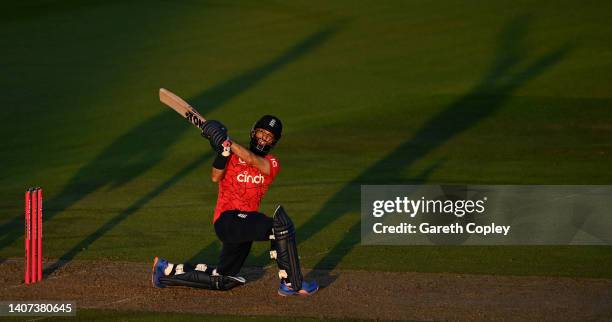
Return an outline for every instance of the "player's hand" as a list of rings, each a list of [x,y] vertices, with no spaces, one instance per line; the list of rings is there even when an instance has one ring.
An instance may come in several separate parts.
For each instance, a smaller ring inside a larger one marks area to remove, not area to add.
[[[210,140],[214,135],[219,134],[223,134],[227,135],[227,130],[224,125],[220,122],[216,120],[207,120],[202,126],[202,136],[205,138]]]
[[[230,139],[229,138],[226,133],[225,135],[220,135],[214,136],[210,139],[209,140],[211,146],[213,150],[219,154],[220,154],[224,151],[224,147],[223,144],[226,140]]]
[[[202,136],[210,141],[211,146],[217,153],[221,153],[223,150],[223,143],[228,139],[228,135],[227,130],[224,125],[220,122],[215,120],[206,121],[202,127]]]

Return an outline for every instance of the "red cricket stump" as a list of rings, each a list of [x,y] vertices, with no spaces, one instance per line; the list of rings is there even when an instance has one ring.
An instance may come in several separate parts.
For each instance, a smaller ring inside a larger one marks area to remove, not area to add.
[[[30,223],[31,215],[31,189],[28,189],[25,193],[25,234],[24,238],[25,246],[25,273],[24,271],[25,277],[25,283],[29,285],[31,281],[30,278],[30,260],[31,252],[30,248],[31,238],[31,221]]]
[[[38,204],[37,219],[38,223],[37,238],[38,242],[37,249],[38,250],[37,257],[37,281],[40,281],[42,278],[42,231],[43,227],[42,222],[42,214],[43,216],[42,208],[43,210],[42,203],[42,188],[38,188],[37,193]]]
[[[24,280],[26,284],[36,283],[42,279],[42,230],[43,224],[42,215],[43,211],[42,188],[29,188],[25,193],[25,234],[24,238],[25,256],[24,267],[25,265]]]
[[[32,203],[31,212],[32,216],[31,221],[31,228],[32,226],[31,233],[31,264],[30,274],[31,276],[31,282],[34,283],[37,281],[37,236],[38,227],[37,214],[38,205],[37,200],[38,202],[37,195],[37,191],[35,188],[31,197]]]

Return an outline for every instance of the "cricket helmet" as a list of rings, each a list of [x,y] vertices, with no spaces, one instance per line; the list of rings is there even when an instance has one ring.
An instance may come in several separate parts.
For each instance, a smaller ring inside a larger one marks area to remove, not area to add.
[[[281,137],[282,131],[282,122],[277,117],[270,115],[265,115],[256,121],[252,127],[250,135],[250,150],[257,155],[264,156],[268,154],[270,150],[274,147]],[[271,143],[262,145],[258,143],[260,142],[256,136],[257,129],[263,129],[268,131],[274,135],[273,139]]]

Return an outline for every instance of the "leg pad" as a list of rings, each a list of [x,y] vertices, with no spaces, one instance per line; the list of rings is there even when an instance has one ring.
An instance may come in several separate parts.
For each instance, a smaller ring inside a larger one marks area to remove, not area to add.
[[[242,277],[215,275],[211,275],[205,272],[197,270],[195,270],[183,274],[167,276],[160,278],[161,285],[170,286],[183,286],[215,290],[229,290],[237,286],[244,285],[247,281]]]
[[[297,250],[297,244],[295,236],[295,230],[294,225],[282,206],[279,205],[274,213],[273,222],[274,241],[275,241],[277,265],[278,265],[280,271],[284,271],[293,289],[300,290],[303,278],[300,266]]]

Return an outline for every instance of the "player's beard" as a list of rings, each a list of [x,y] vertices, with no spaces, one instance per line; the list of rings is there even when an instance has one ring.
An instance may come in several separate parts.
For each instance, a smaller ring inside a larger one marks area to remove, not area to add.
[[[249,148],[250,151],[257,155],[262,157],[266,156],[269,152],[271,148],[270,146],[263,146],[259,145],[256,143],[251,142]]]

